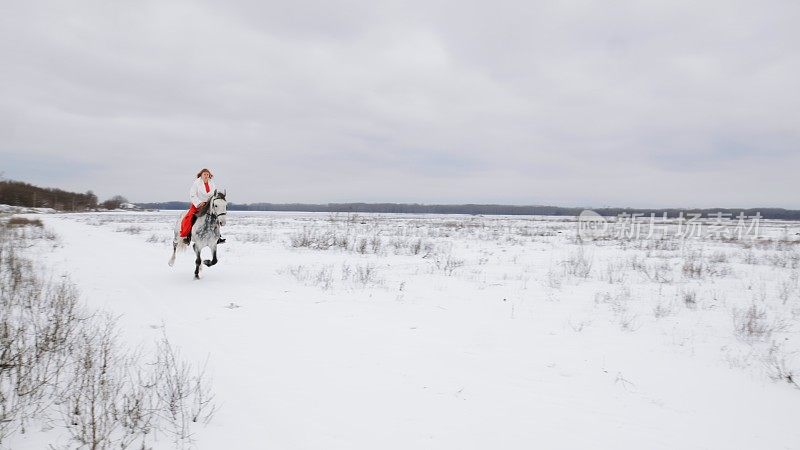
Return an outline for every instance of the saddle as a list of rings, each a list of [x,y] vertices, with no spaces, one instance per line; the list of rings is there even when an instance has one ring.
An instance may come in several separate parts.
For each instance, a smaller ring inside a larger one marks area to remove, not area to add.
[[[207,213],[210,207],[210,200],[200,209],[195,211],[192,217],[191,222],[191,226],[193,227],[199,217]],[[184,238],[184,243],[185,241],[188,245],[191,241],[192,232],[190,228],[189,234]],[[218,243],[225,243],[226,239],[221,237],[218,239]]]
[[[191,222],[192,226],[194,225],[198,218],[199,217],[207,213],[210,207],[210,202],[206,202],[206,203],[201,209],[197,209],[193,214]]]

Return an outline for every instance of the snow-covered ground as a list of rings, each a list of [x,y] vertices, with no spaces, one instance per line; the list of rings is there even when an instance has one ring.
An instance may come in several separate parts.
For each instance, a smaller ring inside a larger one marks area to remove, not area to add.
[[[800,390],[793,382],[800,382],[800,248],[797,223],[764,222],[761,239],[577,239],[575,218],[313,214],[309,213],[230,213],[218,265],[203,270],[200,280],[193,280],[193,252],[180,253],[174,267],[168,267],[175,210],[153,213],[92,213],[36,216],[59,238],[28,249],[57,275],[66,274],[78,287],[87,305],[117,313],[124,340],[132,346],[149,345],[164,332],[188,360],[207,361],[220,408],[211,423],[195,435],[199,449],[577,449],[800,449]],[[14,436],[10,449],[41,449],[42,438],[35,433]],[[51,429],[47,438],[63,444],[67,437]],[[166,439],[155,448],[173,448]]]

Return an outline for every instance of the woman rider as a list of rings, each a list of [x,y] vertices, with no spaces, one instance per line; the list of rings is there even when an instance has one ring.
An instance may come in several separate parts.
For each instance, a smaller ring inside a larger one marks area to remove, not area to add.
[[[213,179],[213,175],[208,168],[203,168],[198,173],[194,182],[189,190],[190,206],[188,211],[184,216],[182,222],[180,235],[187,245],[191,239],[191,231],[194,220],[193,219],[194,215],[205,206],[206,202],[212,197],[216,189]],[[226,239],[220,238],[217,243],[224,243]]]

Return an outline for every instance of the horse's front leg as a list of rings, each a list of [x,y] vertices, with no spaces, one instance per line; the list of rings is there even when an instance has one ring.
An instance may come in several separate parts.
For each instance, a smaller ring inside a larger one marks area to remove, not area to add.
[[[194,272],[195,279],[199,279],[199,274],[201,267],[201,261],[200,250],[201,250],[197,244],[198,243],[194,243],[193,247],[196,254],[196,258],[195,262],[196,266],[195,273]]]
[[[214,265],[218,262],[217,255],[217,245],[216,243],[210,246],[212,253],[212,260],[205,260],[204,263],[206,266],[210,267]]]

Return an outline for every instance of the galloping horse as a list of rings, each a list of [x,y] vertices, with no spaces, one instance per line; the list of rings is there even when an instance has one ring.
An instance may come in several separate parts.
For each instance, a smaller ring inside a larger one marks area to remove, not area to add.
[[[212,250],[212,259],[203,261],[206,266],[211,267],[217,263],[217,244],[220,237],[220,226],[224,226],[226,222],[227,204],[225,192],[215,192],[206,204],[198,213],[198,217],[191,230],[191,236],[196,257],[195,279],[199,279],[201,264],[201,250],[207,246]],[[182,216],[176,224],[174,229],[173,252],[168,264],[173,267],[178,247],[182,250],[188,245],[180,235]]]

